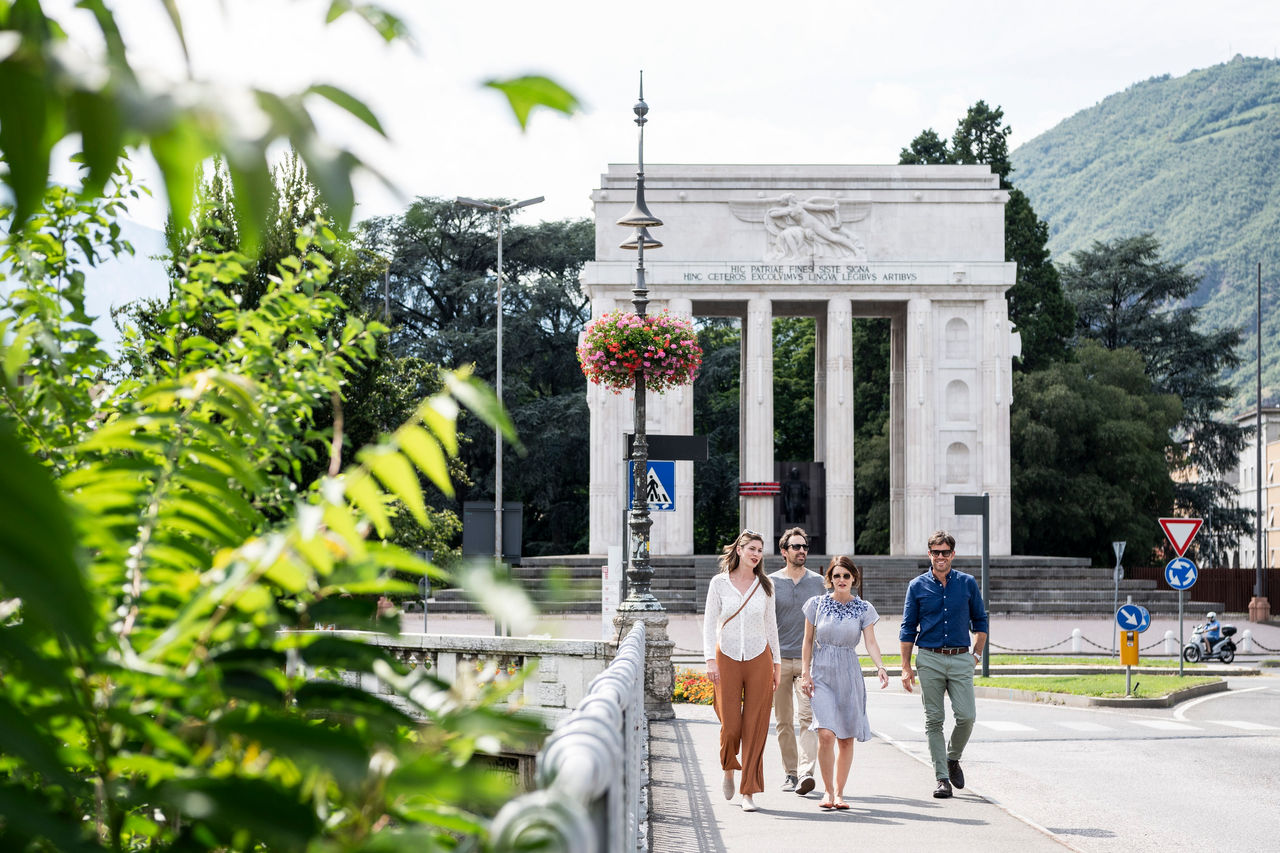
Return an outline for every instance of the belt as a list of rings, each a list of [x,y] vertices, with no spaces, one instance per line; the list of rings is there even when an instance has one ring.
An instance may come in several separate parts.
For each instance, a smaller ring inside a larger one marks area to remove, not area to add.
[[[969,651],[968,647],[940,647],[938,648],[922,648],[922,650],[929,651],[944,655],[956,655],[966,653]]]

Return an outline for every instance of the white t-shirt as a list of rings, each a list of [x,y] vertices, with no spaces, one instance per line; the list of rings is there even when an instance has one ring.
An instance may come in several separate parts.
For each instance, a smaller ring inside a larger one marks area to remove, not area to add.
[[[709,584],[704,615],[704,659],[715,660],[717,644],[722,653],[735,660],[742,661],[750,660],[761,654],[767,645],[772,651],[773,663],[781,663],[776,615],[773,598],[762,590],[755,590],[760,582],[757,577],[744,595],[738,592],[725,571],[714,575]],[[750,599],[726,627],[723,622],[736,612],[749,595]]]

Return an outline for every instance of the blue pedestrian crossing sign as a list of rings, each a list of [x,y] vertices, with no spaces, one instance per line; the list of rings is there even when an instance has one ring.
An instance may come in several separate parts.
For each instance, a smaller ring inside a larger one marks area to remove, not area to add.
[[[1165,570],[1165,579],[1169,586],[1178,590],[1186,590],[1195,584],[1198,574],[1198,569],[1195,563],[1186,557],[1177,557],[1167,563]]]
[[[1116,613],[1116,620],[1121,630],[1143,632],[1150,626],[1150,614],[1146,608],[1132,603],[1127,603],[1119,608]]]
[[[675,474],[675,461],[657,461],[649,460],[647,464],[648,483],[646,497],[650,511],[672,512],[676,509]],[[634,485],[634,461],[628,461],[628,494],[627,507],[632,510],[635,496]]]

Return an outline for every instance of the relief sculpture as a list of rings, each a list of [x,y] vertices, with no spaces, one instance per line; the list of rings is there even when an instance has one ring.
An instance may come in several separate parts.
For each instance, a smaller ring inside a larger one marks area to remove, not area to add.
[[[841,206],[840,200],[829,197],[811,197],[802,201],[793,193],[785,193],[777,197],[748,202],[729,202],[731,212],[739,219],[748,222],[763,222],[767,235],[764,259],[772,261],[813,261],[823,259],[866,259],[865,246],[857,233],[847,229],[846,224],[864,219],[870,211],[870,203],[854,203]]]

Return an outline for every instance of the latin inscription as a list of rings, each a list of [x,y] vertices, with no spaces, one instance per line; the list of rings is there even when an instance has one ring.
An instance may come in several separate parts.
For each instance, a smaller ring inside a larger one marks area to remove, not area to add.
[[[918,277],[914,272],[874,270],[867,264],[815,264],[803,265],[781,264],[727,264],[722,271],[684,273],[683,280],[690,283],[844,283],[914,283]]]

